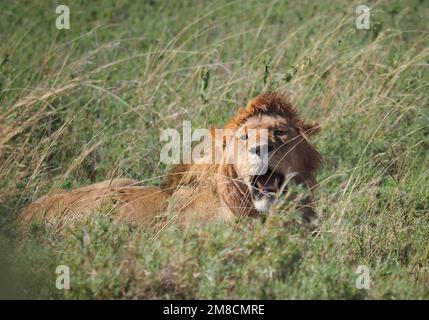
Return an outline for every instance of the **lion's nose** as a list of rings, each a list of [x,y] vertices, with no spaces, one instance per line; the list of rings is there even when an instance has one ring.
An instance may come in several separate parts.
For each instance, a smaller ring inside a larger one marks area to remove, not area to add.
[[[255,154],[259,156],[260,156],[266,152],[270,153],[271,152],[273,148],[272,145],[268,144],[264,144],[262,145],[258,145],[250,148],[249,151],[250,152]]]
[[[273,184],[267,183],[263,184],[258,182],[257,184],[258,188],[264,192],[265,193],[276,193],[277,189],[276,188]]]
[[[275,187],[272,185],[265,185],[263,189],[265,191],[263,192],[270,193],[275,193],[276,191]]]

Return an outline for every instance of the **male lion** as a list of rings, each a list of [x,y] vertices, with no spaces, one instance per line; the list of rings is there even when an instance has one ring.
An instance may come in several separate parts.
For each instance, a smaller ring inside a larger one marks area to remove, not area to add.
[[[33,219],[61,226],[74,220],[86,217],[106,205],[117,219],[124,220],[140,225],[152,225],[161,213],[172,213],[182,225],[195,221],[212,221],[216,220],[231,221],[239,216],[258,216],[269,210],[274,202],[276,194],[285,192],[290,181],[307,186],[312,192],[316,184],[315,173],[321,163],[321,156],[309,142],[308,137],[319,130],[319,126],[304,123],[286,98],[277,93],[264,93],[253,99],[224,126],[223,133],[219,136],[214,128],[210,129],[211,137],[214,151],[221,151],[221,161],[213,163],[213,154],[209,154],[196,163],[176,165],[171,169],[161,187],[151,187],[139,186],[138,182],[127,179],[113,179],[70,191],[55,191],[33,203],[25,210],[22,221],[26,224]],[[313,196],[308,196],[301,205],[304,220],[311,222],[315,219],[315,212],[311,204]],[[267,153],[266,161],[262,161],[264,149]],[[235,150],[240,150],[239,155],[231,153]],[[239,159],[243,161],[233,161]]]

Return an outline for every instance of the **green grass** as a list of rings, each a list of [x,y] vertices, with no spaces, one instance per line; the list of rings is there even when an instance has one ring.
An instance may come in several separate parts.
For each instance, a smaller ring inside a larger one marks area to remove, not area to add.
[[[428,34],[429,4],[424,1],[389,1],[371,2],[371,30],[355,30],[355,8],[362,2],[336,1],[320,4],[310,1],[106,1],[96,2],[68,1],[71,15],[71,30],[55,29],[55,1],[1,1],[0,8],[0,165],[1,294],[10,297],[39,298],[285,298],[392,299],[429,298],[429,94],[429,39]],[[194,128],[223,123],[250,98],[265,90],[278,90],[288,93],[304,117],[321,123],[323,131],[314,141],[323,156],[323,167],[319,173],[318,204],[320,235],[310,237],[304,227],[282,228],[282,221],[296,215],[293,209],[271,214],[265,221],[245,221],[242,226],[206,225],[184,230],[173,224],[159,233],[114,223],[102,213],[62,234],[56,234],[42,226],[33,225],[25,237],[20,233],[15,222],[24,206],[54,188],[71,188],[112,177],[130,177],[149,185],[158,185],[167,169],[159,160],[161,128],[180,128],[183,120],[191,120]],[[71,291],[55,289],[56,265],[68,265],[71,270]],[[355,287],[357,265],[370,267],[371,290],[360,290]]]

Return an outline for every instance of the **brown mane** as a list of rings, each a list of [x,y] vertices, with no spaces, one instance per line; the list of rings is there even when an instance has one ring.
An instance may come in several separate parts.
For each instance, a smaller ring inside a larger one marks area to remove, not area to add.
[[[317,132],[320,130],[320,126],[316,123],[312,124],[306,124],[299,116],[297,110],[293,107],[288,98],[277,92],[266,92],[268,93],[263,93],[248,102],[246,107],[239,110],[236,116],[233,117],[224,127],[224,129],[229,129],[236,130],[244,124],[249,118],[260,115],[271,115],[280,116],[289,120],[296,128],[301,129],[304,133],[309,135]]]

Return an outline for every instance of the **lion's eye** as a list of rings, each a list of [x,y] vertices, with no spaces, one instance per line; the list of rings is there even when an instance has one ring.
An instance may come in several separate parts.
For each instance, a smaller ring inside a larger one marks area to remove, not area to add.
[[[275,130],[274,133],[275,136],[282,136],[287,134],[287,130]]]
[[[248,139],[248,134],[246,133],[240,136],[240,140],[245,141],[249,140]]]

